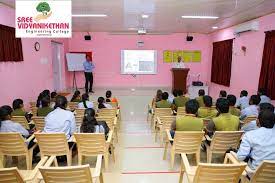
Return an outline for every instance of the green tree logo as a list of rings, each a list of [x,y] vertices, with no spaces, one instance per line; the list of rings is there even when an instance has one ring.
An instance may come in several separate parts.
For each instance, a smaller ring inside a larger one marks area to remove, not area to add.
[[[47,15],[50,11],[51,10],[50,5],[46,2],[41,2],[37,5],[36,9],[38,12],[42,12],[43,15]]]

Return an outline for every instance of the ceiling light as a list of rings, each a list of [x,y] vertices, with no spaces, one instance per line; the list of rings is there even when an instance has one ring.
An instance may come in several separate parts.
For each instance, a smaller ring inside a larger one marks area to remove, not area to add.
[[[213,26],[212,29],[218,29],[218,27],[217,26]]]
[[[72,17],[107,17],[107,15],[105,14],[73,14]]]
[[[148,16],[150,15],[143,14],[140,16],[145,19],[150,17]]]
[[[195,19],[216,19],[220,17],[215,16],[182,16],[182,18],[186,18]]]
[[[132,28],[128,28],[128,30],[137,30],[137,28],[131,27]]]

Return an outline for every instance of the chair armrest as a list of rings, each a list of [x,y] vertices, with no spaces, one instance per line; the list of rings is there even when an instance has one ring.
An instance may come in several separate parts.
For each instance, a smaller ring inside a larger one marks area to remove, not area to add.
[[[227,163],[228,161],[228,160],[233,164],[237,164],[241,163],[237,158],[230,153],[226,153],[225,160],[224,162]]]
[[[183,163],[184,169],[187,173],[188,174],[190,174],[190,170],[191,170],[189,162],[185,153],[181,153],[182,163]]]
[[[24,141],[28,143],[31,141],[35,138],[34,134],[33,134]]]
[[[205,135],[206,140],[211,141],[212,141],[212,137],[211,139],[208,135]]]
[[[177,111],[173,110],[172,111],[173,114],[177,114]]]
[[[120,109],[117,109],[116,115],[119,115],[120,111]]]
[[[51,156],[50,157],[46,163],[45,162],[44,167],[50,167],[53,163],[56,158],[57,157],[53,155]]]
[[[96,166],[92,175],[92,177],[99,177],[101,173],[101,169],[102,163],[103,155],[98,155],[97,158]]]
[[[112,141],[113,135],[113,131],[111,131],[113,130],[109,131],[108,138],[106,142],[106,143],[110,144]]]
[[[174,141],[174,140],[171,135],[170,132],[171,131],[167,129],[166,131],[167,137],[169,141]]]
[[[47,162],[48,158],[47,156],[45,157],[43,157],[35,167],[28,176],[29,177],[24,178],[24,180],[25,182],[30,181],[32,181],[37,175],[38,172],[39,174],[39,168],[45,164]]]
[[[157,122],[160,126],[161,125],[163,124],[160,119],[161,118],[157,117]]]
[[[118,119],[116,118],[118,117],[115,117],[114,122],[114,126],[116,127]]]

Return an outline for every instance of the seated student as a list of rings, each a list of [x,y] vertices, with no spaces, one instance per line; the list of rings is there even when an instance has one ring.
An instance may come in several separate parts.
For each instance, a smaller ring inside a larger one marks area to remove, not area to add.
[[[156,107],[159,108],[171,108],[172,106],[172,104],[171,103],[167,101],[168,97],[168,93],[167,92],[163,92],[162,94],[162,98],[160,102],[159,100],[156,104]]]
[[[258,117],[257,124],[259,127],[259,129],[253,130],[248,132],[243,135],[240,147],[237,153],[237,155],[238,159],[242,161],[246,159],[250,159],[248,161],[248,165],[252,170],[256,170],[256,168],[260,165],[263,160],[275,160],[275,133],[274,129],[275,117],[274,112],[269,111],[267,110],[263,110],[265,111],[261,111]]]
[[[156,95],[153,99],[152,102],[152,106],[155,106],[157,102],[161,101],[163,91],[162,93],[162,90],[158,89]]]
[[[82,102],[79,103],[78,106],[79,109],[92,108],[94,107],[93,102],[91,102],[89,101],[89,97],[88,93],[84,93],[82,96]]]
[[[256,120],[254,120],[242,126],[241,130],[244,130],[242,131],[247,132],[253,130],[258,129],[257,123]],[[261,103],[260,105],[259,103],[260,112],[263,111],[267,110],[273,112],[274,112],[274,106],[272,104],[268,103]]]
[[[184,94],[182,90],[178,90],[178,96],[173,100],[173,104],[177,107],[176,108],[180,107],[184,107],[186,103],[189,99],[189,98],[184,96]]]
[[[42,91],[39,95],[36,103],[36,107],[38,107],[38,108],[42,106],[42,103],[41,105],[42,102],[41,103],[42,99],[43,97],[48,96],[50,97],[50,91],[49,90],[46,90]]]
[[[201,118],[212,118],[217,116],[218,112],[215,108],[212,108],[212,97],[207,95],[206,95],[202,97],[204,98],[203,99],[205,107],[200,107],[198,110],[198,117]]]
[[[53,108],[50,107],[50,98],[48,96],[44,96],[46,97],[43,97],[41,103],[42,101],[42,107],[37,109],[37,116],[41,116],[44,117],[48,115],[49,113],[53,111]]]
[[[98,100],[98,109],[107,108],[108,109],[112,109],[112,106],[109,104],[105,103],[105,99],[103,97],[99,97]]]
[[[51,92],[50,103],[50,107],[53,108],[54,108],[55,104],[56,97],[58,96],[56,92]]]
[[[239,117],[241,113],[239,109],[235,107],[236,101],[236,97],[233,95],[229,95],[228,94],[227,99],[229,102],[229,113],[231,113],[231,114]]]
[[[266,91],[265,89],[259,89],[258,94],[259,95],[261,100],[260,103],[271,103],[271,99],[267,96]]]
[[[81,96],[79,95],[81,95],[80,91],[76,90],[73,95],[71,99],[71,102],[79,102],[77,103],[81,102]]]
[[[198,111],[199,106],[198,102],[194,99],[190,99],[192,100],[187,101],[185,105],[186,115],[181,117],[179,117],[172,123],[171,128],[171,132],[172,138],[174,135],[174,131],[202,131],[204,126],[203,125],[203,120],[199,118],[196,117],[196,115]]]
[[[11,119],[12,108],[9,106],[2,106],[0,109],[0,132],[18,132],[24,136],[24,137],[28,137],[29,136],[29,132],[22,126],[18,123],[12,122]]]
[[[202,89],[201,88],[198,92],[198,95],[200,96],[196,97],[197,102],[198,100],[199,106],[200,107],[205,107],[203,100],[203,96],[205,95],[205,91]]]
[[[114,96],[112,99],[112,93],[109,89],[107,92],[106,90],[106,102],[111,102],[118,103],[118,101]]]
[[[86,109],[84,115],[83,121],[80,128],[80,132],[83,133],[105,133],[105,135],[107,135],[109,131],[109,128],[106,123],[104,124],[98,122],[95,117],[96,114],[94,109],[90,108],[91,109]]]
[[[261,99],[260,98],[258,95],[252,95],[250,98],[249,104],[250,104],[249,106],[242,110],[241,111],[241,115],[240,119],[243,119],[248,116],[258,116],[259,111],[258,108],[258,104],[259,104]]]
[[[233,115],[229,113],[229,102],[228,100],[223,98],[219,98],[216,103],[216,107],[220,115],[212,119],[213,120],[209,122],[207,128],[206,128],[208,132],[221,131],[238,131],[239,129],[240,121],[238,117]]]
[[[240,98],[238,99],[236,103],[236,107],[240,108],[241,110],[244,109],[249,106],[249,102],[248,93],[246,90],[242,90],[240,94]]]
[[[227,98],[227,92],[225,90],[221,90],[219,94],[219,98]]]
[[[76,130],[76,125],[74,113],[70,111],[66,110],[67,106],[67,102],[68,104],[66,97],[62,96],[58,96],[56,99],[56,103],[55,108],[52,112],[47,115],[45,119],[45,126],[43,131],[47,133],[49,133],[64,132],[68,140],[71,137]]]
[[[16,99],[14,100],[12,106],[13,104],[13,112],[10,114],[13,116],[26,116],[26,113],[24,108],[24,104],[22,99]]]
[[[178,92],[180,92],[176,89],[175,88],[172,92],[172,95],[169,95],[168,100],[170,103],[174,103],[173,102],[176,97],[178,97]]]

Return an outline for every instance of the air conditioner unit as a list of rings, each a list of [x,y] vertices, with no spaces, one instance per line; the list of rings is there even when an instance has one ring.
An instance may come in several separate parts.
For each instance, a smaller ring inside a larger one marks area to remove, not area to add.
[[[239,25],[235,27],[234,32],[235,35],[238,35],[245,32],[252,31],[258,31],[259,29],[259,21],[253,21],[245,23]]]

